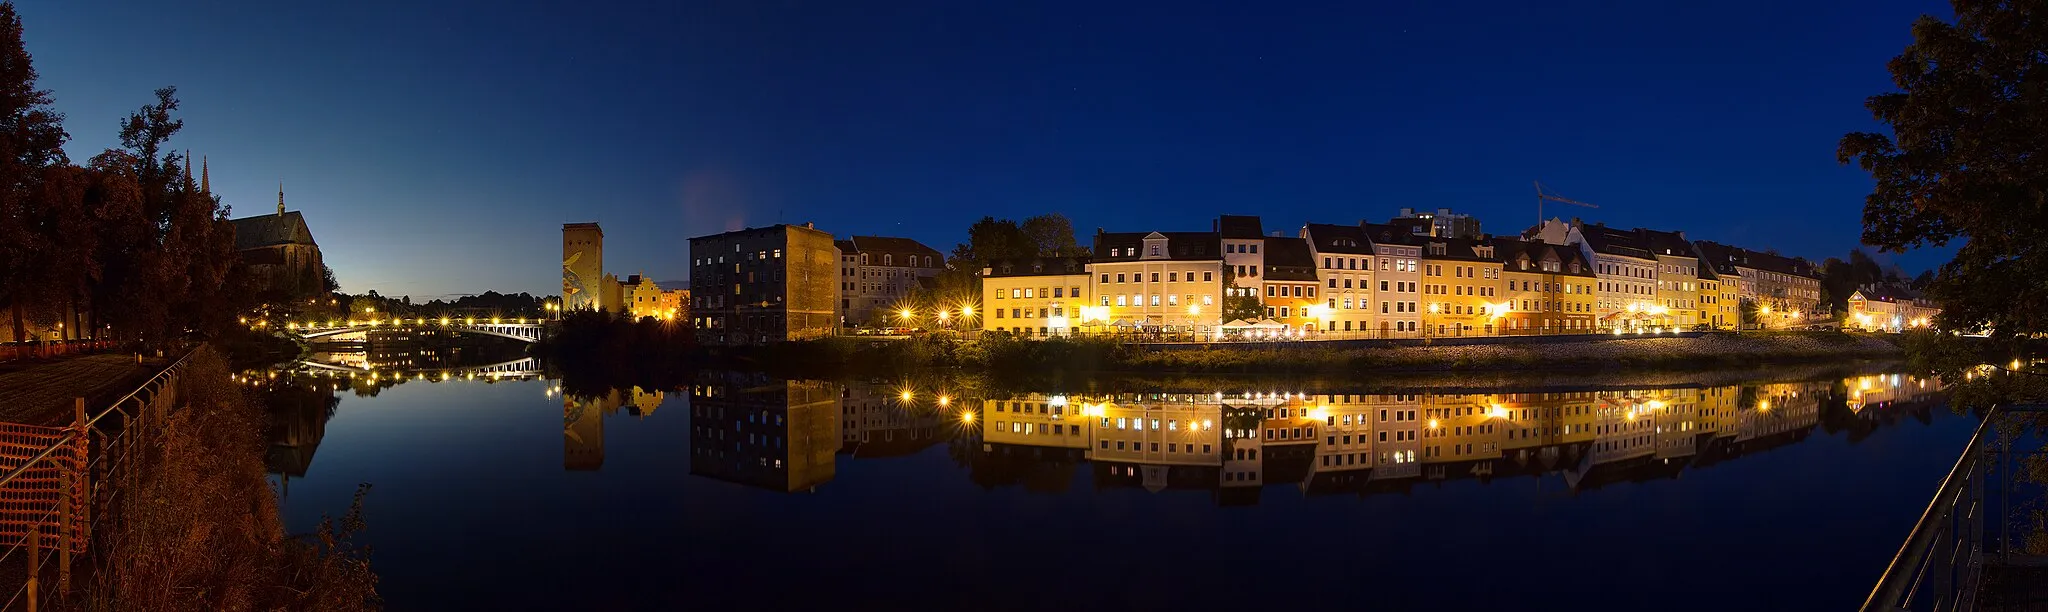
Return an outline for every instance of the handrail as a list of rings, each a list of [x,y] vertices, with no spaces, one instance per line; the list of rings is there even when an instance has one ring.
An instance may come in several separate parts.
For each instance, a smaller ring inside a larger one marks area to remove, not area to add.
[[[1963,487],[1993,421],[2005,411],[1995,406],[1984,417],[1950,473],[1942,482],[1930,503],[1860,609],[1864,611],[1898,609],[1899,599],[1906,594],[1908,586],[1916,582],[1920,572],[1905,566],[1916,560],[1924,561],[1925,552],[1933,545],[1933,534],[1946,506],[1952,505],[1953,496]]]
[[[88,421],[87,426],[97,425],[99,419],[112,412],[119,406],[136,397],[144,391],[168,376],[173,375],[196,352],[196,348],[189,349],[181,356],[149,379],[145,381],[134,390],[109,404],[107,408],[92,416]]]

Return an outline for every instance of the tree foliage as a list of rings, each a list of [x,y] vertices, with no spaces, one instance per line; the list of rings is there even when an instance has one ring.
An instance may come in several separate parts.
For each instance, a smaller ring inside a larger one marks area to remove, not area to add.
[[[1250,295],[1234,295],[1236,275],[1234,266],[1226,264],[1222,265],[1223,287],[1227,288],[1226,293],[1222,298],[1221,321],[1226,322],[1237,319],[1249,321],[1258,321],[1265,317],[1265,310],[1262,302],[1255,292]]]
[[[947,261],[947,269],[940,274],[936,299],[952,301],[978,300],[981,292],[981,271],[996,260],[1035,257],[1079,256],[1087,254],[1088,250],[1077,243],[1071,220],[1061,214],[1053,213],[1026,218],[1023,222],[986,216],[968,227],[968,242],[956,245]]]
[[[188,158],[170,148],[170,141],[182,128],[175,88],[157,89],[155,103],[143,106],[119,124],[121,147],[96,155],[83,167],[72,164],[61,148],[68,138],[48,92],[37,88],[37,74],[22,43],[22,23],[11,3],[0,3],[0,304],[13,338],[75,338],[107,334],[155,342],[189,332],[210,335],[229,328],[249,293],[234,245],[234,230],[218,197],[203,191],[191,179]]]
[[[2048,256],[2048,140],[2041,137],[2048,132],[2048,5],[2024,1],[1955,0],[1955,24],[1924,15],[1911,26],[1914,39],[1888,66],[1898,91],[1869,97],[1865,106],[1891,133],[1850,133],[1841,140],[1837,155],[1843,163],[1856,162],[1875,178],[1875,188],[1865,201],[1863,242],[1891,251],[1962,241],[1954,260],[1942,266],[1926,290],[1944,306],[1939,322],[1949,329],[1987,329],[2002,338],[2048,331]]]

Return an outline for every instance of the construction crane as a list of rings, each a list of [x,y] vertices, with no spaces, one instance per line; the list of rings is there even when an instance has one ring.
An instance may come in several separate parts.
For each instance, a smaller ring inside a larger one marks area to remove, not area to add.
[[[1570,199],[1546,192],[1539,181],[1532,181],[1535,188],[1538,207],[1538,218],[1537,222],[1539,226],[1545,222],[1542,210],[1544,201],[1550,201],[1590,208],[1600,208],[1596,205]]]

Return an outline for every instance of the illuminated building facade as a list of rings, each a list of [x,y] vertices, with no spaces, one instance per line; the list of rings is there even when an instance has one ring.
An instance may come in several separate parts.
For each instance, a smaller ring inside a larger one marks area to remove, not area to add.
[[[807,224],[754,228],[692,238],[689,244],[692,262],[690,319],[700,342],[712,344],[756,344],[821,337],[835,333],[839,326],[841,258],[832,236]]]
[[[1091,285],[1088,257],[1046,257],[995,261],[982,270],[983,291],[980,303],[983,311],[976,314],[983,329],[1029,336],[1065,335],[1080,330],[1107,327],[1108,308],[1091,305],[1089,289]]]

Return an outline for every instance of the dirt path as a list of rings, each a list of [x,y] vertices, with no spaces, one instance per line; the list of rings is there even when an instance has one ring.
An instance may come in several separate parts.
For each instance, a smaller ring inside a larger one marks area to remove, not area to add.
[[[69,417],[74,398],[86,397],[88,410],[96,411],[141,383],[165,365],[163,360],[145,358],[139,366],[132,355],[90,355],[70,358],[0,373],[0,421],[44,425],[59,424]]]

